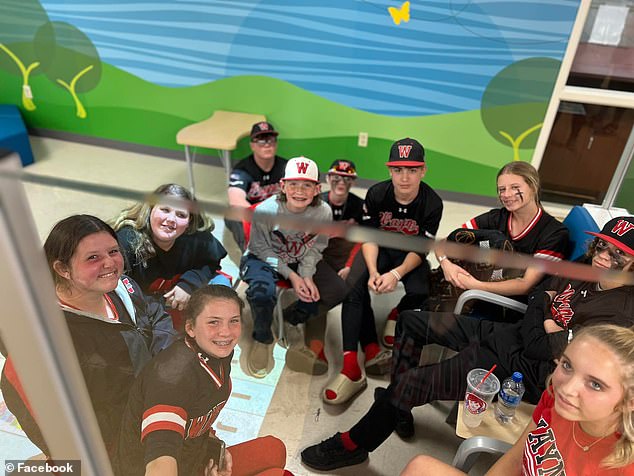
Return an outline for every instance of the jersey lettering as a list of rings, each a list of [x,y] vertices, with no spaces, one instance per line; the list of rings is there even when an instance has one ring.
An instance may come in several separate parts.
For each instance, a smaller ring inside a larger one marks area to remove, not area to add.
[[[208,433],[212,425],[227,401],[223,401],[212,408],[207,414],[188,420],[185,436],[186,439],[195,438],[207,433]]]
[[[541,476],[566,476],[563,458],[557,447],[556,440],[553,430],[547,422],[541,417],[536,429],[529,433],[525,451],[524,474],[533,474]],[[526,458],[530,459],[527,463]]]
[[[619,220],[616,224],[611,231],[611,233],[617,234],[620,238],[621,237],[628,232],[633,228],[634,228],[634,223],[631,223],[625,220]]]
[[[575,313],[570,304],[572,296],[576,293],[569,282],[566,289],[556,296],[555,297],[551,305],[551,314],[554,320],[565,327],[567,327]]]
[[[412,149],[412,145],[399,145],[398,148],[399,154],[399,158],[403,159],[404,158],[409,158],[410,153]]]
[[[379,214],[380,228],[385,231],[401,233],[408,235],[418,235],[420,229],[417,222],[415,220],[408,218],[403,219],[393,218],[392,212],[380,212]]]
[[[248,201],[252,203],[256,203],[262,201],[280,191],[280,187],[279,183],[276,183],[263,185],[259,182],[255,181],[251,183],[247,196]]]

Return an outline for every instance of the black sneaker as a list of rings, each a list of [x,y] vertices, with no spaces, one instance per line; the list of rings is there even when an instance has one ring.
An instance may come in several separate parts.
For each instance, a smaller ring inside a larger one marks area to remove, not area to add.
[[[346,450],[341,439],[341,433],[336,433],[334,436],[316,445],[310,446],[302,451],[301,455],[302,463],[311,468],[321,471],[327,471],[362,463],[368,459],[368,452],[361,448],[351,451]]]

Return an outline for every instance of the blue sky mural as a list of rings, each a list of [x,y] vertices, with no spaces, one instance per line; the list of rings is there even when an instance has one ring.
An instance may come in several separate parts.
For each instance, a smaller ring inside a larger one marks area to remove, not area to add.
[[[396,25],[387,7],[403,8],[402,1],[356,0],[140,0],[132,1],[94,0],[41,0],[51,20],[68,22],[80,28],[96,45],[102,60],[154,83],[172,87],[190,86],[238,75],[263,75],[281,79],[338,103],[374,113],[401,116],[420,116],[478,109],[483,91],[492,77],[506,66],[516,61],[534,56],[562,57],[578,6],[579,0],[524,1],[520,0],[410,0],[410,20]]]

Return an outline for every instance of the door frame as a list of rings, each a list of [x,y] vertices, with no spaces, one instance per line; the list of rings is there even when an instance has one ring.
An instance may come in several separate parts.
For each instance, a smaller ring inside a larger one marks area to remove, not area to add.
[[[577,14],[554,87],[553,91],[532,157],[531,164],[539,170],[561,101],[566,101],[624,108],[634,109],[634,93],[622,91],[599,89],[566,85],[591,5],[593,0],[581,0]],[[634,151],[634,128],[633,128],[618,164],[601,207],[608,208],[612,207],[631,162]]]

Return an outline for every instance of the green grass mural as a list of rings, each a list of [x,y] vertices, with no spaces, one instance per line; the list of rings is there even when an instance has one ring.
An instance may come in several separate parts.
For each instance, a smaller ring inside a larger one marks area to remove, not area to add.
[[[259,76],[237,76],[193,87],[171,88],[150,83],[110,65],[101,63],[101,79],[91,90],[77,95],[89,115],[86,119],[76,115],[76,104],[69,100],[69,93],[43,76],[32,77],[31,86],[38,98],[38,109],[22,111],[28,126],[175,150],[183,150],[175,141],[176,134],[182,127],[206,118],[216,110],[224,110],[265,114],[281,132],[280,153],[286,156],[304,155],[313,158],[323,170],[334,158],[347,157],[357,162],[361,177],[378,181],[388,176],[384,165],[391,141],[408,136],[419,138],[426,148],[430,170],[426,180],[434,187],[445,190],[491,196],[495,193],[494,179],[497,168],[513,159],[514,150],[491,136],[483,125],[479,110],[421,117],[397,117],[380,115],[353,109],[325,99],[281,80]],[[20,105],[22,100],[20,79],[0,69],[0,102]],[[357,138],[360,131],[369,133],[368,148],[357,147]],[[248,154],[248,145],[245,139],[233,154],[236,158]],[[530,160],[532,149],[517,150],[522,160]],[[216,155],[218,151],[202,150],[199,152]]]

